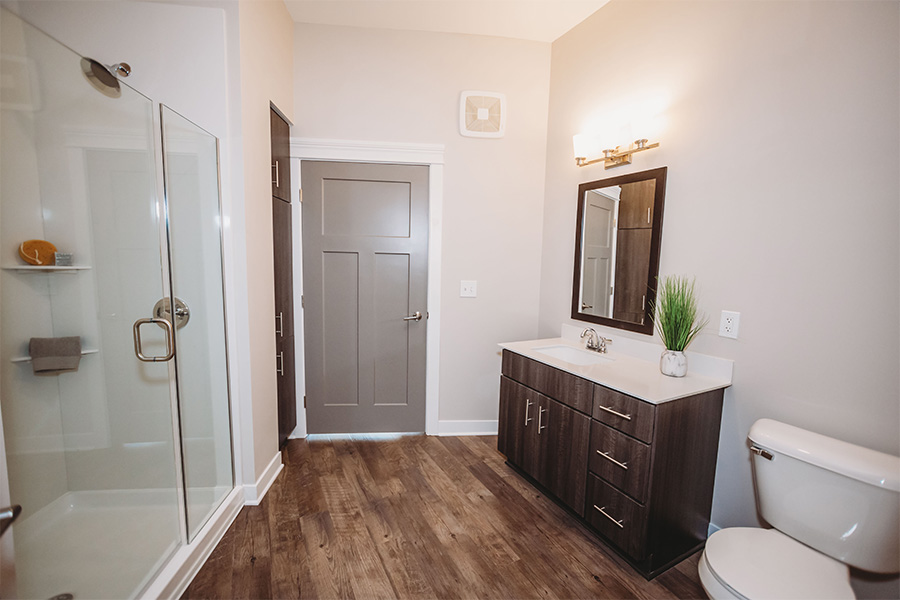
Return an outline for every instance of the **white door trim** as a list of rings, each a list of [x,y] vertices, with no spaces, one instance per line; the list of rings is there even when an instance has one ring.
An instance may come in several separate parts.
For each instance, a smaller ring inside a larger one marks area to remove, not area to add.
[[[427,300],[429,317],[427,323],[426,364],[426,435],[439,435],[439,390],[440,316],[442,221],[444,145],[435,144],[418,144],[302,138],[291,138],[291,158],[301,160],[326,160],[344,162],[359,162],[425,165],[429,167],[429,220]],[[298,392],[298,428],[301,414],[305,432],[306,416],[302,401],[302,393]],[[294,278],[295,300],[302,294],[302,279]],[[295,302],[295,322],[302,322],[302,310],[299,302]],[[290,193],[299,199],[299,185]],[[295,255],[295,264],[300,259]]]

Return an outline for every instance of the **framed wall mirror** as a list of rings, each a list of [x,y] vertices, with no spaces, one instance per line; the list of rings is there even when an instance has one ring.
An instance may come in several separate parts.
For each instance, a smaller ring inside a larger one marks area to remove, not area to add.
[[[653,319],[650,308],[656,297],[667,167],[583,183],[578,187],[578,208],[571,318],[652,335]]]

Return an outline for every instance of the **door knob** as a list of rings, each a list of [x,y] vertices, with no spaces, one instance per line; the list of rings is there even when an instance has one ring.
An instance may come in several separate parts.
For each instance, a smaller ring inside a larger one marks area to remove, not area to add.
[[[0,536],[8,529],[21,513],[22,509],[20,505],[15,505],[1,509],[0,510]]]
[[[417,311],[413,314],[403,318],[404,321],[419,321],[423,318],[421,312]]]

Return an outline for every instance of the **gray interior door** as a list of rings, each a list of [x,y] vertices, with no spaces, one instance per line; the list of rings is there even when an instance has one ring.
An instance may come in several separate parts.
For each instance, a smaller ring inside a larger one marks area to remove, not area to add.
[[[303,246],[305,353],[308,432],[313,433],[421,432],[425,430],[425,376],[428,204],[428,167],[422,166],[302,161],[301,167]]]

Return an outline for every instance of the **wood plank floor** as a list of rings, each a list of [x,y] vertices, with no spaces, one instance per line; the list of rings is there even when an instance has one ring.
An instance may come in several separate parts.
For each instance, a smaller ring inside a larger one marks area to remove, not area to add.
[[[698,553],[649,583],[600,543],[583,525],[508,467],[496,449],[496,437],[442,437],[408,436],[387,440],[355,435],[352,439],[290,440],[283,454],[285,468],[259,507],[245,507],[182,597],[186,599],[345,598],[705,598],[697,574]]]

